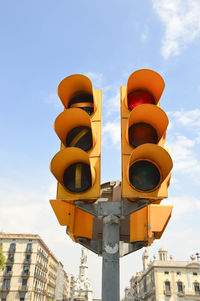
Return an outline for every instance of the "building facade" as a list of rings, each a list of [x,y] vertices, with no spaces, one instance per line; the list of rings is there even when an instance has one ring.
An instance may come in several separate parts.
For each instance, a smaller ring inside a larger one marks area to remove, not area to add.
[[[159,251],[159,257],[157,261],[155,255],[152,262],[148,260],[148,254],[146,249],[144,252],[142,258],[143,266],[143,270],[132,277],[130,281],[130,286],[125,289],[125,301],[137,301],[141,300],[150,301],[179,301],[200,300],[200,264],[197,260],[195,256],[192,255],[189,261],[175,261],[171,255],[168,259],[168,253],[166,249],[162,248]]]
[[[66,288],[65,281],[68,274],[64,271],[62,263],[58,261],[54,255],[40,237],[39,235],[27,234],[20,234],[0,233],[0,242],[2,246],[2,250],[6,260],[5,268],[4,271],[0,271],[0,301],[16,301],[14,300],[22,301],[26,300],[37,301],[51,301],[55,300],[57,301],[70,300],[64,297],[63,295],[70,296],[72,289],[71,283]]]

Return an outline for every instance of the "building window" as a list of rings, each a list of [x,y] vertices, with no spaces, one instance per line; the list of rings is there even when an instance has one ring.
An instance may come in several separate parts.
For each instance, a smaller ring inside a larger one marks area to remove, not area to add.
[[[14,261],[14,254],[8,254],[8,262],[13,263]]]
[[[10,246],[9,251],[11,252],[15,252],[16,248],[16,243],[11,243]]]
[[[183,293],[183,286],[182,282],[179,281],[177,284],[178,293]]]
[[[10,286],[10,279],[3,279],[3,289],[9,290]]]
[[[25,263],[30,263],[31,261],[31,255],[29,254],[25,254]]]
[[[169,274],[169,272],[167,271],[165,271],[164,274]]]
[[[31,252],[32,250],[32,243],[28,243],[26,249],[27,252]]]
[[[29,266],[23,266],[23,275],[29,275]]]
[[[170,283],[171,282],[167,281],[165,283],[165,291],[166,293],[170,293],[171,291]]]
[[[194,284],[194,288],[195,294],[200,294],[200,287],[198,282],[195,282]]]
[[[181,272],[178,272],[175,274],[180,275],[181,275]]]
[[[197,272],[193,272],[193,275],[196,276],[199,274]]]
[[[11,274],[12,270],[12,265],[6,265],[5,270],[5,274]]]

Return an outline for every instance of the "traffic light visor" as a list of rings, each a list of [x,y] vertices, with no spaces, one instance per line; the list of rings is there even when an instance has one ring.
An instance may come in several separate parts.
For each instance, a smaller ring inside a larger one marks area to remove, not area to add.
[[[95,139],[94,134],[92,136],[91,124],[91,120],[89,116],[85,111],[75,108],[70,108],[72,109],[65,110],[57,117],[54,124],[54,128],[58,136],[63,144],[68,147],[77,147],[82,149],[86,151],[89,151],[95,143]]]
[[[152,70],[148,69],[141,69],[132,73],[129,78],[127,84],[127,95],[128,95],[135,90],[143,90],[148,92],[151,93],[155,100],[155,104],[157,104],[158,103],[164,89],[165,85],[163,78],[156,72]]]
[[[91,165],[87,153],[79,148],[75,147],[70,147],[62,150],[55,155],[52,160],[50,165],[50,169],[53,174],[60,184],[61,183],[68,191],[78,193],[83,192],[90,188],[94,184],[96,177],[95,170]]]
[[[126,135],[127,142],[131,144],[134,148],[144,143],[152,143],[157,144],[164,135],[167,129],[168,123],[168,118],[164,111],[160,108],[154,105],[150,104],[145,104],[138,106],[133,110],[131,111],[128,123],[128,131]]]
[[[154,144],[146,143],[135,148],[130,157],[129,163],[129,167],[127,176],[132,185],[137,189],[143,191],[148,191],[153,190],[162,183],[169,174],[171,170],[173,165],[172,160],[170,156],[166,150],[159,146]],[[145,185],[143,189],[141,188]],[[150,182],[147,180],[150,179]],[[136,182],[136,186],[134,185]]]
[[[80,98],[84,98],[81,95],[85,96],[85,102],[91,102],[91,98],[93,103],[94,102],[93,95],[93,89],[92,84],[89,78],[83,75],[79,74],[75,74],[70,76],[69,76],[62,80],[58,86],[58,90],[57,88],[59,98],[60,98],[65,108],[69,108],[70,101],[75,97],[77,96],[81,96]],[[84,103],[84,99],[80,99],[80,102]]]

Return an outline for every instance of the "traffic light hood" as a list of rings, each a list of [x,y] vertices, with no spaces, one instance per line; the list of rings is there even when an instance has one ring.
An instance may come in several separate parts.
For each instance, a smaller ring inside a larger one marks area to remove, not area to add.
[[[152,70],[148,69],[141,69],[132,73],[128,79],[127,86],[127,95],[131,92],[135,90],[145,90],[151,93],[153,96],[155,100],[155,104],[157,104],[163,92],[165,85],[163,78],[156,72]]]
[[[54,126],[55,131],[63,144],[66,146],[66,137],[69,132],[74,128],[75,128],[79,126],[85,126],[91,128],[91,120],[88,114],[84,111],[78,108],[70,108],[72,109],[65,110],[59,115],[58,116],[55,121]]]
[[[93,96],[93,87],[91,82],[89,78],[83,75],[79,74],[74,74],[63,79],[58,86],[58,90],[57,88],[59,98],[60,98],[65,108],[68,108],[70,100],[75,96],[78,94],[82,93],[87,94]],[[94,100],[94,96],[93,99],[94,103],[95,102]]]
[[[50,169],[52,173],[58,181],[60,183],[64,186],[63,177],[66,168],[75,163],[85,163],[89,165],[90,165],[90,161],[88,157],[87,153],[80,149],[75,147],[68,147],[70,148],[65,148],[58,152],[53,158],[50,165]],[[94,184],[96,177],[94,167],[90,166],[91,171],[92,185]]]
[[[137,147],[132,153],[130,157],[129,164],[130,167],[134,162],[144,160],[151,162],[156,165],[159,170],[161,178],[160,184],[161,183],[162,183],[169,174],[172,168],[173,164],[171,157],[165,149],[157,145],[149,143],[147,143]],[[126,177],[129,177],[128,173]],[[130,170],[126,171],[129,172],[129,171]]]
[[[136,107],[131,111],[128,123],[129,122],[126,135],[127,137],[127,142],[128,140],[128,130],[130,126],[137,123],[142,122],[149,124],[156,130],[158,137],[158,141],[160,140],[165,133],[167,129],[168,123],[169,123],[168,118],[165,112],[160,108],[154,105],[150,104],[143,104]]]

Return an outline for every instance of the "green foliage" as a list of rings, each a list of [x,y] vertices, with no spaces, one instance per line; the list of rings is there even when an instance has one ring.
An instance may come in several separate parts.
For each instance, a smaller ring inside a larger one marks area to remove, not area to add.
[[[5,260],[5,256],[3,254],[1,244],[0,246],[0,271],[3,270],[4,270]]]

